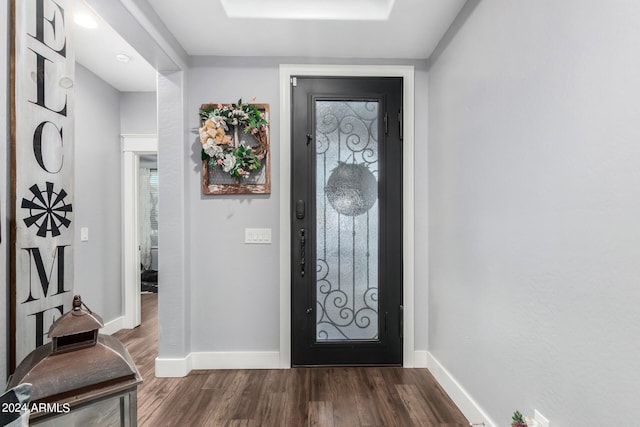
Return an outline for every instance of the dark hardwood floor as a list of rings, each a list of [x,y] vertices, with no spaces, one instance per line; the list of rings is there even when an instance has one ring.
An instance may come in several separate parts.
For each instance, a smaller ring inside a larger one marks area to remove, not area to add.
[[[154,378],[154,367],[157,350],[157,294],[142,294],[142,325],[134,330],[123,330],[115,334],[127,347],[136,362],[144,380],[138,391],[138,422],[140,426],[346,426],[411,426],[468,427],[469,423],[426,369],[330,367],[322,368],[302,368],[271,370],[229,370],[193,371],[185,378]]]

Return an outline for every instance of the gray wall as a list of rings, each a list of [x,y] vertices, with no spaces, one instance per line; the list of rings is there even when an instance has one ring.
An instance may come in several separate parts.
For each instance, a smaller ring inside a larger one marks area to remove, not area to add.
[[[4,2],[0,9],[0,59],[0,166],[0,223],[2,238],[0,245],[0,378],[3,384],[7,374],[7,351],[8,305],[7,296],[9,279],[8,274],[8,245],[9,233],[7,214],[9,199],[8,195],[9,191],[8,177],[10,172],[8,160],[9,141],[8,128],[8,105],[9,101],[8,86],[8,68],[9,64],[8,37],[9,26],[8,13],[8,2]]]
[[[499,425],[507,425],[514,409],[531,414],[535,407],[555,425],[620,426],[640,417],[637,385],[640,381],[640,285],[640,184],[640,110],[637,103],[640,84],[638,45],[640,38],[640,3],[631,1],[585,2],[580,0],[520,2],[481,1],[429,72],[429,98],[430,332],[429,349]]]
[[[190,322],[191,304],[191,276],[189,268],[191,260],[189,209],[188,169],[192,166],[189,157],[190,147],[187,143],[187,133],[186,87],[186,77],[184,72],[158,72],[158,128],[159,214],[159,245],[167,249],[159,252],[159,270],[158,281],[160,289],[158,297],[158,356],[165,358],[184,358],[190,351],[191,326]],[[203,300],[199,302],[206,305],[207,301]]]
[[[197,128],[199,124],[198,110],[201,104],[212,102],[236,102],[240,97],[247,101],[256,96],[258,102],[270,104],[272,153],[271,196],[201,196],[201,179],[200,144],[196,133],[192,133],[189,142],[192,147],[188,170],[191,235],[191,293],[193,297],[191,313],[191,351],[277,351],[279,347],[279,274],[278,238],[279,208],[279,152],[278,105],[279,101],[278,68],[274,64],[254,65],[248,62],[222,60],[210,66],[194,67],[190,69],[187,92],[189,117],[188,128]],[[269,245],[244,245],[244,227],[272,228],[273,243]]]
[[[74,292],[81,294],[85,303],[108,322],[122,315],[121,244],[121,182],[120,93],[81,65],[76,64],[76,77],[75,92],[76,100],[75,123],[75,181],[74,212],[76,227],[76,239],[74,267],[75,280]],[[89,242],[80,242],[80,227],[89,227]]]
[[[428,195],[425,190],[428,185],[428,170],[427,165],[428,155],[428,75],[425,64],[416,65],[415,78],[415,111],[414,184],[414,238],[415,257],[414,264],[415,280],[414,298],[415,302],[414,319],[415,324],[414,343],[416,350],[428,350],[428,283],[429,265],[426,261],[428,257]]]
[[[157,97],[156,92],[120,92],[120,128],[122,134],[157,134]]]
[[[191,255],[189,268],[191,276],[191,351],[277,351],[279,347],[279,312],[287,307],[279,307],[279,217],[288,213],[279,211],[280,198],[289,196],[280,194],[279,107],[279,63],[305,63],[309,60],[294,58],[193,58],[188,79],[188,129],[196,129],[199,125],[198,111],[201,104],[212,102],[235,102],[241,97],[245,102],[257,97],[256,102],[270,104],[271,117],[272,171],[271,178],[272,194],[268,196],[201,196],[200,191],[200,143],[195,132],[190,133],[191,154],[187,164]],[[425,263],[417,263],[416,282],[416,348],[426,350],[427,344],[426,306],[427,290],[427,273]],[[418,96],[416,102],[417,127],[416,136],[416,152],[426,157],[426,126],[427,104],[425,96]],[[256,228],[272,228],[272,245],[244,245],[244,231],[245,227]],[[416,87],[425,93],[427,88],[426,62],[396,61],[396,64],[417,65]],[[426,216],[426,193],[417,194],[417,213]],[[426,243],[417,245],[419,259],[426,259]],[[337,60],[317,59],[316,63],[335,63]],[[389,61],[367,61],[376,64]],[[427,229],[419,227],[425,234]]]

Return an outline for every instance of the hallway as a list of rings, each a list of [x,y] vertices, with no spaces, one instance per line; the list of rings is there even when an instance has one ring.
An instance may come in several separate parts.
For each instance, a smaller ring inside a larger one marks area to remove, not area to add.
[[[137,364],[144,380],[138,391],[138,418],[140,426],[305,426],[402,426],[467,427],[469,423],[435,381],[427,369],[330,367],[324,368],[300,368],[277,370],[233,370],[193,371],[185,378],[154,378],[154,365],[157,352],[157,294],[142,294],[142,324],[137,329],[120,331],[114,335],[124,342]]]

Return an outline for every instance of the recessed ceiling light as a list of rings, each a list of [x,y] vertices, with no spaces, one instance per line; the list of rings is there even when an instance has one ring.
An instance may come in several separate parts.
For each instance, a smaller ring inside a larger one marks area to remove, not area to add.
[[[78,13],[74,15],[74,21],[78,26],[89,29],[93,29],[97,28],[98,25],[96,20],[91,15]]]
[[[128,55],[121,53],[117,54],[116,53],[116,58],[119,62],[126,63],[130,61],[131,59]]]

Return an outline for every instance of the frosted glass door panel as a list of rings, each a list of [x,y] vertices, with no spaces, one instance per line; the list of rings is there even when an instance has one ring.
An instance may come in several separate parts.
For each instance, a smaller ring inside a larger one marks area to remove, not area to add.
[[[378,261],[379,227],[378,186],[378,127],[379,103],[368,101],[317,101],[315,102],[316,118],[316,239],[317,269],[316,296],[316,342],[377,340],[379,335],[378,324]]]

